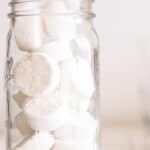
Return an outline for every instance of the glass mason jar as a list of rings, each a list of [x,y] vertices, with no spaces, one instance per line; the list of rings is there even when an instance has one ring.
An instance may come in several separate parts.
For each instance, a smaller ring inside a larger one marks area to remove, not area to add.
[[[91,11],[93,0],[19,0],[12,0],[10,3],[11,8],[10,19],[10,29],[8,33],[7,46],[6,79],[8,111],[8,118],[7,123],[8,133],[7,144],[8,150],[92,150],[99,150],[100,137],[99,92],[99,64],[98,37],[93,25],[92,20],[95,15]]]

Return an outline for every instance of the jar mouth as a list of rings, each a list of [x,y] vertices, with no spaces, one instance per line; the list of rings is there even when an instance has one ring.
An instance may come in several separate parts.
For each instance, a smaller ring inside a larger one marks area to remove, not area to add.
[[[9,4],[10,8],[11,6],[11,12],[7,15],[11,18],[13,18],[25,16],[37,16],[41,15],[43,11],[42,8],[40,1],[41,0],[12,0]],[[70,10],[49,12],[45,15],[48,16],[78,16],[76,15],[82,16],[86,18],[93,18],[97,15],[91,11],[86,9],[80,9],[82,10],[78,9],[80,10]],[[92,3],[94,1],[96,0],[90,0],[91,2]]]

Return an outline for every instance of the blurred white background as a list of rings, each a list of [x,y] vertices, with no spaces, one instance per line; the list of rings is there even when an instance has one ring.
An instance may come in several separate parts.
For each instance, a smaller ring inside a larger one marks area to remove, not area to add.
[[[96,0],[94,7],[94,11],[97,15],[97,17],[94,21],[99,35],[100,36],[101,52],[100,60],[101,62],[101,115],[100,115],[102,122],[102,143],[103,147],[102,150],[108,150],[112,149],[117,150],[123,149],[144,150],[139,146],[146,140],[143,140],[145,133],[145,128],[144,123],[149,123],[147,120],[144,122],[144,114],[148,112],[150,107],[148,102],[150,97],[150,49],[150,0]],[[1,17],[0,26],[0,75],[0,125],[2,126],[5,119],[5,100],[3,92],[3,73],[4,59],[6,47],[6,33],[8,29],[7,11],[8,7],[7,8],[8,0],[0,0],[0,19]],[[139,144],[137,147],[137,143]],[[120,149],[119,144],[121,147]]]

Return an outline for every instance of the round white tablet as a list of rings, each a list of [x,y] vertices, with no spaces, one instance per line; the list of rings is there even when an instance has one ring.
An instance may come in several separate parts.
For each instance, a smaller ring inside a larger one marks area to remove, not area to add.
[[[74,111],[69,113],[69,118],[66,124],[65,124],[61,127],[55,130],[54,133],[55,137],[62,140],[72,140],[78,142],[90,141],[94,141],[96,137],[97,121],[87,112],[78,112]]]
[[[72,57],[72,50],[69,43],[64,41],[59,41],[60,40],[56,41],[51,41],[47,43],[42,46],[41,50],[45,53],[51,58],[55,60],[57,62],[61,62],[68,59]]]
[[[45,90],[54,91],[57,86],[59,82],[59,68],[57,64],[51,59],[47,57],[48,56],[40,53],[32,53],[21,58],[16,64],[13,71],[14,77],[14,82],[16,87],[23,93],[28,96],[34,96],[47,91]]]
[[[37,15],[35,16],[29,16],[21,17],[17,17],[15,24],[15,36],[17,45],[20,50],[28,52],[37,51],[40,46],[41,48],[42,42],[42,24],[41,17]]]
[[[62,100],[59,94],[57,95],[50,95],[49,97],[47,96],[40,96],[36,98],[33,98],[30,102],[25,105],[24,110],[24,111],[26,118],[32,129],[39,131],[42,130],[50,131],[54,130],[59,127],[63,125],[67,119],[68,111],[66,104],[62,102]]]
[[[90,141],[85,141],[85,143],[78,143],[74,141],[70,141],[56,140],[56,142],[53,148],[53,150],[95,150],[96,149],[95,145],[96,147],[95,143],[89,142]]]
[[[43,150],[41,149],[46,150],[50,150],[53,146],[55,144],[55,140],[53,136],[48,133],[50,132],[38,132],[40,133],[35,133],[34,135],[27,138],[17,145],[13,150]]]
[[[27,136],[32,135],[34,131],[31,129],[25,117],[23,112],[22,112],[16,116],[15,120],[15,124],[18,129],[23,136]]]

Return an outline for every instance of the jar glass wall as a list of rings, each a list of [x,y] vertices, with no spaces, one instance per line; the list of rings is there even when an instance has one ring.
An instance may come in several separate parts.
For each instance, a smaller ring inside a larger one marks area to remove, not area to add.
[[[12,11],[9,15],[11,19],[11,25],[8,37],[8,47],[7,52],[6,75],[7,95],[8,109],[8,150],[39,150],[43,149],[48,150],[99,150],[99,131],[100,127],[99,108],[99,86],[98,39],[92,21],[94,15],[91,11],[92,0],[77,1],[69,0],[59,0],[43,1],[33,0],[29,1],[25,0],[13,0],[10,4],[12,8]]]

